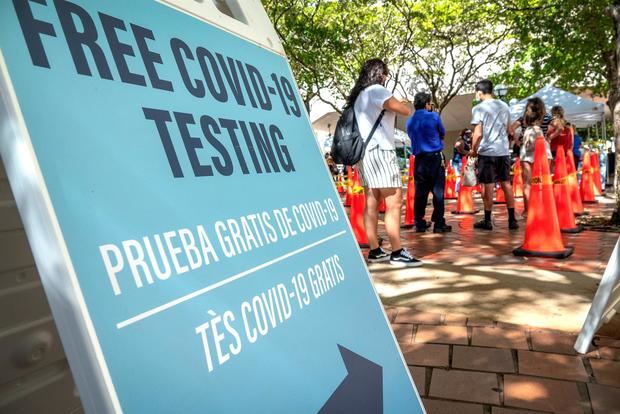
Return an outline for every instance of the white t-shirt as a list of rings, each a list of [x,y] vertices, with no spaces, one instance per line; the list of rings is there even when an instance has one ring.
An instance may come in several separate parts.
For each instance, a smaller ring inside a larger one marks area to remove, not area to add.
[[[371,131],[374,124],[383,109],[384,102],[393,96],[391,92],[383,86],[376,84],[366,88],[360,93],[355,102],[354,109],[360,134],[365,141]],[[394,131],[395,113],[387,110],[368,145],[367,149],[378,147],[385,150],[393,150],[395,146]]]
[[[471,124],[476,125],[482,123],[483,135],[478,150],[478,154],[486,156],[507,156],[510,154],[507,128],[510,121],[510,110],[507,104],[500,100],[496,99],[487,99],[472,108],[472,119]]]
[[[540,126],[530,126],[525,129],[523,136],[523,140],[522,145],[520,151],[520,157],[522,162],[526,162],[533,163],[534,159],[535,147],[536,141],[539,137],[544,140],[546,150],[548,159],[553,159],[551,151],[549,142],[545,138],[543,130]]]

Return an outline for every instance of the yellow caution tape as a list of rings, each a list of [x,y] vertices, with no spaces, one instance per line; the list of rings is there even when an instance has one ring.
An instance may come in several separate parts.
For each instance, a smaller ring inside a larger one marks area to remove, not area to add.
[[[550,175],[546,175],[544,176],[540,176],[532,177],[531,182],[532,185],[552,185],[552,180]]]

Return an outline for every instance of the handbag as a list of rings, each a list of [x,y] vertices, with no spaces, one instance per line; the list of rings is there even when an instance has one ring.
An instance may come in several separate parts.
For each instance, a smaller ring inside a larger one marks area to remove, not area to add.
[[[469,157],[467,160],[467,164],[464,169],[463,174],[463,181],[461,185],[467,187],[475,187],[478,183],[477,175],[476,173],[477,157]]]

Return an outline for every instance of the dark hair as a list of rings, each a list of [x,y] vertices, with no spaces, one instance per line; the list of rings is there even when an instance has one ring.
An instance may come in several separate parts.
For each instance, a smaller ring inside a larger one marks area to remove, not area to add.
[[[467,133],[468,135],[468,132],[471,136],[471,130],[468,128],[466,128],[462,130],[459,135],[460,138],[464,138]]]
[[[414,97],[414,106],[415,110],[424,109],[426,105],[427,104],[431,102],[431,95],[425,92],[418,92]]]
[[[555,117],[556,115],[563,119],[565,114],[564,109],[561,105],[554,105],[551,109],[551,115]]]
[[[360,71],[358,78],[347,99],[346,107],[350,107],[354,105],[355,101],[363,89],[364,90],[366,87],[377,84],[383,85],[384,77],[388,75],[389,71],[387,65],[380,59],[375,58],[369,60],[364,63]]]
[[[484,94],[492,94],[493,90],[493,82],[487,79],[484,79],[479,81],[475,84],[475,92],[479,91],[483,93]]]
[[[523,118],[524,122],[524,126],[530,126],[534,125],[538,123],[542,124],[546,111],[544,102],[539,97],[535,97],[528,99],[525,110]]]

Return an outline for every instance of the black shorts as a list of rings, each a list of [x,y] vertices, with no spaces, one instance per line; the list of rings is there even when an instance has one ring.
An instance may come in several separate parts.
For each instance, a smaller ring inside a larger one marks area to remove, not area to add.
[[[510,156],[490,156],[478,155],[478,179],[481,184],[490,184],[498,182],[510,181]]]

